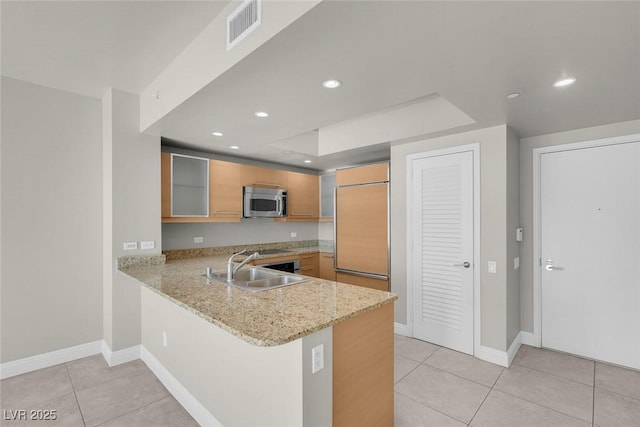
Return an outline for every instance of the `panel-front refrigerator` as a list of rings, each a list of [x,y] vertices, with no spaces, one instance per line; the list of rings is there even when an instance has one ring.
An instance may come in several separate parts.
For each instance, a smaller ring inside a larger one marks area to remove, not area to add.
[[[336,175],[335,206],[335,264],[338,281],[388,291],[389,287],[389,192],[388,163],[378,163],[376,164],[337,170]]]

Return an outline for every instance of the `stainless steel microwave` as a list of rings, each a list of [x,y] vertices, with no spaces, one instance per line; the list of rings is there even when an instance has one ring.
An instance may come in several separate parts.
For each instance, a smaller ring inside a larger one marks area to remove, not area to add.
[[[248,218],[270,218],[285,217],[287,214],[287,191],[284,189],[279,189],[244,186],[243,189],[243,217]]]

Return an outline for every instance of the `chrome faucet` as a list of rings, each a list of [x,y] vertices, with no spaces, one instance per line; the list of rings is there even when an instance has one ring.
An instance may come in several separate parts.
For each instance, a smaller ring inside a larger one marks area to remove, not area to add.
[[[234,269],[234,258],[237,256],[242,254],[246,252],[246,249],[242,251],[234,254],[229,258],[227,265],[227,281],[229,282],[234,280],[234,276],[237,271],[246,264],[250,261],[258,257],[260,253],[256,252],[249,256],[238,265]]]

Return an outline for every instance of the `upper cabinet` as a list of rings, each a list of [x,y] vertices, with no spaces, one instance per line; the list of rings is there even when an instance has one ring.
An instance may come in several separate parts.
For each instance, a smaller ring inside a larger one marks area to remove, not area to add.
[[[329,175],[324,175],[320,176],[320,219],[323,221],[332,221],[334,216],[334,196],[336,181],[336,174],[331,174]]]
[[[287,184],[288,176],[286,171],[282,170],[247,165],[235,164],[242,168],[243,174],[242,181],[244,186],[251,186],[273,188],[287,188]]]
[[[280,220],[293,221],[318,221],[319,213],[319,176],[294,172],[287,172],[287,217]]]
[[[208,159],[163,152],[161,156],[162,182],[162,216],[176,218],[207,218],[209,214],[209,168]]]
[[[247,170],[248,166],[240,164],[215,160],[209,160],[210,190],[210,216],[214,222],[225,222],[240,221],[242,214],[243,181],[247,174]]]
[[[358,184],[380,182],[388,181],[388,163],[378,163],[365,166],[341,169],[337,175],[336,181],[336,185],[340,186]]]
[[[319,176],[230,162],[166,152],[161,152],[162,222],[238,222],[242,220],[243,186],[273,188],[287,189],[287,217],[274,219],[278,221],[319,221]]]

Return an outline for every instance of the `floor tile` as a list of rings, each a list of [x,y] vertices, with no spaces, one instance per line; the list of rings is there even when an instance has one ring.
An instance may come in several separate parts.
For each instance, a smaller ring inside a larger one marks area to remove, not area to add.
[[[106,382],[123,376],[132,375],[143,369],[148,369],[142,360],[137,360],[118,365],[110,368],[101,354],[67,363],[67,366],[71,380],[75,390],[80,390]]]
[[[397,383],[399,381],[411,371],[421,364],[419,362],[396,354],[394,357],[394,383]]]
[[[174,398],[170,396],[132,412],[126,414],[102,425],[99,427],[119,427],[142,426],[167,427],[198,427],[199,425]]]
[[[640,401],[640,372],[627,369],[602,363],[596,363],[595,373],[596,387],[634,398]]]
[[[25,420],[14,420],[6,421],[4,415],[1,424],[4,427],[42,426],[61,427],[84,427],[83,419],[76,400],[75,394],[73,392],[46,402],[40,403],[24,409],[26,410]],[[45,414],[48,418],[44,418]]]
[[[490,393],[471,422],[471,427],[538,427],[542,426],[549,427],[589,427],[591,424],[564,414],[509,395],[493,389]]]
[[[477,383],[459,377],[436,369],[426,365],[420,365],[396,385],[395,390],[399,393],[465,423],[469,422],[488,393],[490,389]]]
[[[489,387],[493,386],[504,368],[497,365],[483,361],[468,355],[452,350],[444,348],[440,348],[423,363],[428,365],[482,384]]]
[[[399,335],[395,335],[395,353],[408,358],[419,362],[423,362],[428,357],[434,353],[439,347],[439,346],[416,339],[404,337]]]
[[[589,360],[545,349],[522,345],[513,361],[513,363],[585,384],[589,385],[593,385],[594,375],[594,362]]]
[[[94,426],[105,422],[164,398],[168,396],[168,392],[155,376],[150,371],[146,370],[131,376],[121,377],[106,383],[84,389],[76,392],[77,398],[87,426]]]
[[[38,403],[49,401],[53,399],[73,392],[72,385],[65,365],[62,364],[28,373],[5,379],[0,382],[1,393],[0,408],[16,410],[23,409]]]
[[[456,420],[417,402],[395,392],[395,398],[394,405],[395,409],[394,414],[394,427],[426,427],[430,426],[447,427],[464,427],[464,424]]]
[[[623,427],[636,426],[640,424],[640,401],[635,399],[596,388],[594,399],[594,424],[598,426],[609,427]]]
[[[574,417],[588,422],[592,422],[593,387],[552,375],[517,365],[513,365],[502,373],[494,388],[498,390]]]

